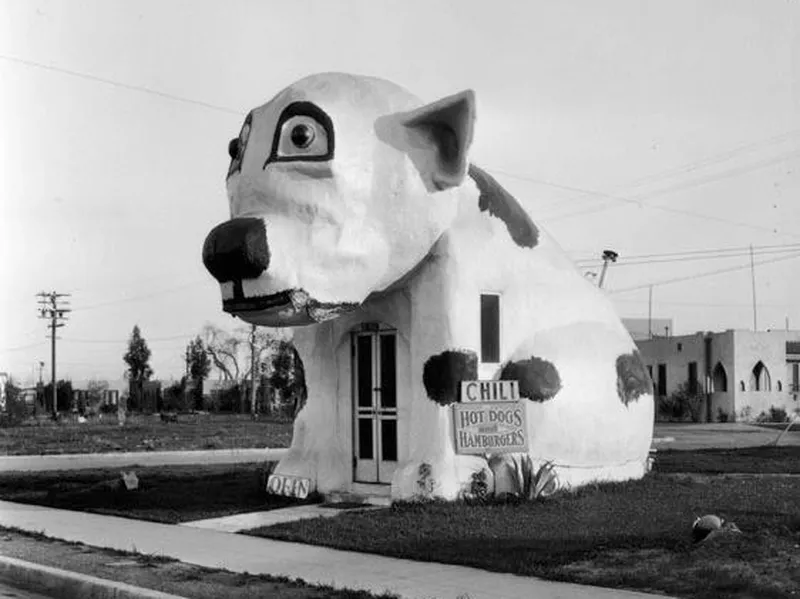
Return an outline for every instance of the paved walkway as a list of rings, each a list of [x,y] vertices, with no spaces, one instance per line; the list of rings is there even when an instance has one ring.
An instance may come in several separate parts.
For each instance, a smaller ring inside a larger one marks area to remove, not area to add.
[[[346,509],[327,507],[317,504],[311,504],[259,512],[252,512],[223,517],[206,519],[182,523],[181,526],[186,526],[232,533],[288,522],[319,517],[332,517],[347,511],[351,512],[357,510],[377,509],[378,506],[371,506],[367,503],[363,507]]]
[[[9,456],[0,456],[0,472],[17,471],[36,471],[71,470],[93,468],[106,468],[127,467],[135,465],[142,466],[243,463],[248,462],[277,461],[286,453],[287,449],[259,448],[261,449],[239,449],[184,451],[125,452],[98,454],[72,454]]]
[[[656,596],[627,591],[554,582],[508,574],[493,573],[466,567],[413,561],[251,537],[195,527],[160,524],[0,501],[0,526],[8,526],[95,546],[167,556],[191,564],[234,571],[299,578],[311,584],[326,584],[334,587],[366,590],[374,593],[393,592],[410,599],[454,599],[465,594],[471,599],[651,599]]]

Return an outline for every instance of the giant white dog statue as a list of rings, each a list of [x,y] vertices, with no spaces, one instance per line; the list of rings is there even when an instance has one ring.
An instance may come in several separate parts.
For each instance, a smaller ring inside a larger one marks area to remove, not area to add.
[[[388,455],[392,499],[417,497],[424,486],[428,495],[451,500],[464,494],[481,471],[490,491],[509,491],[508,473],[526,459],[537,468],[547,463],[563,488],[595,481],[637,478],[646,473],[654,413],[652,384],[631,339],[605,295],[580,274],[558,246],[507,191],[469,159],[475,121],[475,95],[469,90],[427,104],[397,85],[377,78],[331,73],[303,78],[248,114],[238,138],[231,141],[227,187],[231,219],[210,232],[203,249],[204,264],[221,285],[223,309],[251,324],[294,328],[294,342],[305,373],[307,399],[295,419],[293,443],[274,473],[304,478],[319,492],[351,491],[357,486],[354,391],[354,334],[366,330],[395,331],[397,455]],[[455,452],[452,405],[459,401],[462,380],[515,380],[526,407],[529,448],[525,455],[462,455]],[[482,353],[481,297],[489,292],[499,297],[499,356],[487,360]]]

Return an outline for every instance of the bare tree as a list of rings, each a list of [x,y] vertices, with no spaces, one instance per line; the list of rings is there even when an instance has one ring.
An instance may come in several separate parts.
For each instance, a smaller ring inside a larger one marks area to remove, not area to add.
[[[229,332],[207,323],[202,330],[201,337],[211,361],[212,368],[218,372],[222,379],[239,385],[240,399],[240,411],[245,412],[246,396],[245,382],[249,379],[254,383],[260,373],[251,373],[253,363],[258,369],[263,362],[270,362],[269,356],[277,351],[281,343],[291,338],[290,330],[264,327],[257,328],[252,340],[253,354],[251,354],[251,327],[239,327]]]

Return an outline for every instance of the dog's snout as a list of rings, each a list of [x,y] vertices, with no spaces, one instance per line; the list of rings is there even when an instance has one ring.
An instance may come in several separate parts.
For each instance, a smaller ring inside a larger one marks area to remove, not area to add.
[[[209,272],[220,282],[232,281],[256,278],[268,268],[270,256],[264,222],[257,218],[237,218],[217,226],[209,234],[204,242],[203,253],[203,262]]]

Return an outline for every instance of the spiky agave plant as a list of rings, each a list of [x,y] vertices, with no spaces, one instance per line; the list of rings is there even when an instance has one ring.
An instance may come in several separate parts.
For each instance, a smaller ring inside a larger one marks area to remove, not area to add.
[[[558,489],[558,478],[555,466],[552,461],[546,461],[537,471],[526,477],[526,481],[525,496],[530,500],[547,497],[555,493]],[[532,469],[532,463],[529,459],[526,464]]]

